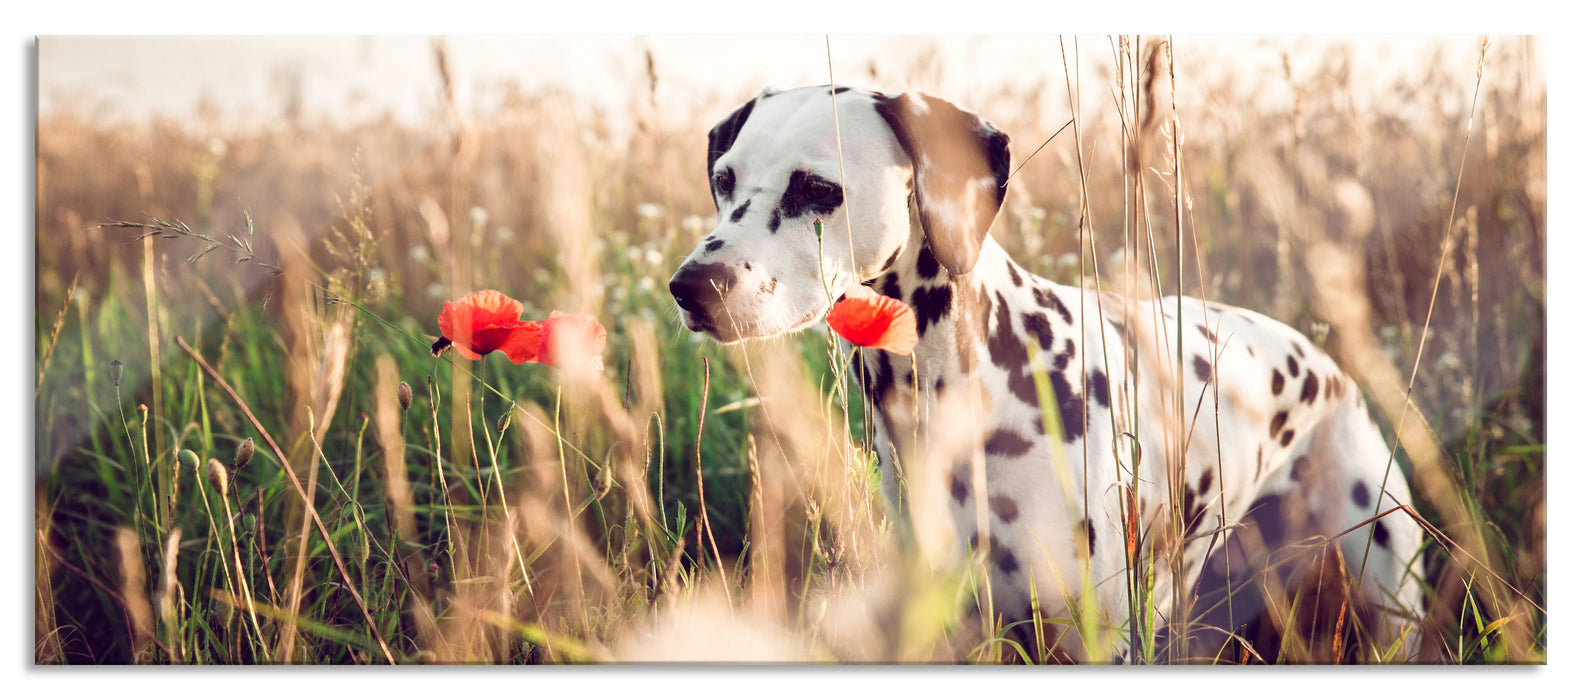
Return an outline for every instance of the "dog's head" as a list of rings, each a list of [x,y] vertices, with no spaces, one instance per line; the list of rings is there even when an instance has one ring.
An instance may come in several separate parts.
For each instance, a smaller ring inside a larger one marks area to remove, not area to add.
[[[874,279],[894,266],[907,246],[926,243],[940,263],[954,276],[971,270],[1002,201],[1009,168],[1008,138],[993,126],[943,100],[914,93],[886,95],[836,87],[832,106],[830,86],[764,93],[731,113],[710,131],[707,163],[719,222],[680,266],[668,285],[687,327],[726,342],[773,336],[807,327],[826,313],[832,296],[837,297],[851,284]],[[824,221],[822,242],[815,234],[816,219]],[[922,232],[913,235],[914,208]],[[834,108],[839,110],[838,141]]]

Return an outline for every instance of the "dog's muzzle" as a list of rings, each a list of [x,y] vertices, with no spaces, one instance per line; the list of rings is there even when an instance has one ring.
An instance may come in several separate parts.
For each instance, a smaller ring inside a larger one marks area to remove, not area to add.
[[[727,265],[720,263],[688,264],[679,268],[669,283],[669,290],[684,313],[683,319],[689,330],[708,332],[718,337],[722,335],[721,330],[729,330],[729,323],[724,320],[724,296],[736,281],[736,275]]]

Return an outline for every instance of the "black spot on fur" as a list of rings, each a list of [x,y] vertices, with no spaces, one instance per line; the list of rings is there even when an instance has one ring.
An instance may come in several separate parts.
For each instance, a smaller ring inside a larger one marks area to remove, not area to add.
[[[1086,530],[1088,547],[1089,553],[1093,552],[1096,546],[1096,531],[1090,518],[1086,518],[1082,521]]]
[[[1110,405],[1110,394],[1106,375],[1098,368],[1094,368],[1090,373],[1088,389],[1094,401],[1098,403],[1101,408],[1108,408]]]
[[[1353,502],[1359,507],[1368,507],[1370,499],[1370,491],[1365,483],[1361,481],[1356,481],[1353,487],[1351,495]]]
[[[893,388],[894,376],[890,361],[887,356],[881,355],[871,365],[867,374],[868,383],[866,388],[869,399],[876,405],[883,405],[884,400]]]
[[[1208,328],[1204,324],[1199,324],[1195,327],[1212,343],[1217,344],[1218,342],[1216,335]]]
[[[988,347],[992,363],[1004,369],[1011,370],[1013,374],[1027,363],[1027,351],[1013,327],[1009,308],[1003,294],[997,292],[995,307],[995,327],[992,335],[988,340]]]
[[[733,223],[739,222],[744,216],[750,207],[751,199],[747,199],[749,200],[744,202],[730,214],[730,221]]]
[[[1308,455],[1302,455],[1297,457],[1293,461],[1291,471],[1291,479],[1299,483],[1306,483],[1311,465],[1311,461]]]
[[[1279,411],[1272,419],[1270,427],[1270,438],[1276,437],[1284,426],[1288,419],[1289,415],[1287,411]]]
[[[1115,330],[1118,334],[1125,334],[1125,329],[1122,323],[1115,319],[1112,318],[1107,321]]]
[[[771,234],[777,233],[781,223],[781,216],[780,211],[778,209],[771,211],[771,216],[768,225]]]
[[[1079,392],[1073,391],[1064,374],[1058,372],[1050,375],[1055,401],[1060,413],[1062,426],[1067,443],[1073,442],[1081,438],[1085,431],[1085,402]]]
[[[1283,542],[1285,533],[1285,522],[1282,516],[1283,510],[1280,496],[1264,496],[1253,502],[1244,518],[1244,522],[1249,519],[1256,523],[1263,540],[1273,549]]]
[[[1255,458],[1255,478],[1260,477],[1264,468],[1261,441],[1257,446],[1257,450]]]
[[[988,501],[989,508],[997,517],[1008,524],[1014,522],[1019,516],[1019,509],[1014,499],[1006,495],[1001,494],[991,497]]]
[[[1014,286],[1020,287],[1025,283],[1014,262],[1007,261],[1007,267],[1010,278]]]
[[[1054,291],[1045,287],[1035,287],[1033,291],[1036,302],[1041,306],[1054,309],[1061,317],[1064,323],[1070,326],[1073,322],[1073,317]]]
[[[840,185],[803,170],[792,171],[778,206],[775,212],[788,219],[796,219],[809,215],[827,216],[835,211],[843,203],[843,195]]]
[[[1271,385],[1272,393],[1277,396],[1282,393],[1285,382],[1284,374],[1277,369],[1274,369],[1272,375],[1272,381]]]
[[[1211,366],[1209,362],[1201,356],[1194,356],[1193,361],[1193,366],[1195,374],[1199,381],[1207,384],[1211,378]]]
[[[1298,358],[1305,358],[1305,353],[1301,345],[1297,341],[1292,341],[1292,346]]]
[[[952,473],[950,483],[950,492],[957,505],[964,504],[969,492],[967,481],[962,476],[963,469],[958,467],[958,469]]]
[[[1202,524],[1206,506],[1198,501],[1197,496],[1190,490],[1186,490],[1183,497],[1182,506],[1183,521],[1185,526],[1185,531],[1187,535],[1195,534],[1198,527]]]
[[[1053,367],[1058,371],[1064,371],[1075,355],[1075,347],[1073,339],[1067,338],[1063,350],[1055,355],[1053,359]]]
[[[898,299],[902,298],[902,294],[899,283],[898,276],[892,272],[882,276],[873,287],[882,295]]]
[[[1295,357],[1288,354],[1287,359],[1287,366],[1288,372],[1293,379],[1300,376],[1300,368]]]
[[[945,317],[949,312],[952,300],[952,287],[946,284],[934,287],[919,287],[914,290],[912,295],[911,304],[916,316],[916,329],[919,337],[923,336],[930,324],[936,323]]]
[[[1280,435],[1280,443],[1282,447],[1288,446],[1294,438],[1294,430],[1287,429]]]
[[[1053,342],[1053,334],[1047,318],[1044,314],[1036,312],[1029,312],[1024,314],[1023,319],[1024,325],[1028,333],[1036,337],[1041,347],[1046,350],[1050,349]]]
[[[919,248],[915,269],[919,277],[924,280],[931,280],[937,276],[941,268],[939,262],[926,243]]]
[[[899,247],[889,255],[884,264],[882,269],[888,271],[893,267],[902,251],[903,246]]]
[[[1299,397],[1301,402],[1306,403],[1311,403],[1317,398],[1318,392],[1318,384],[1317,379],[1313,373],[1309,371],[1304,379]]]
[[[998,567],[1004,573],[1008,575],[1014,573],[1018,568],[1019,564],[1015,556],[1009,549],[1001,548],[996,548],[998,554],[994,557]]]
[[[1207,494],[1212,485],[1213,479],[1213,471],[1210,469],[1205,469],[1199,480],[1196,491],[1200,494]]]
[[[1373,528],[1372,535],[1373,541],[1381,547],[1388,548],[1390,537],[1388,532],[1384,526],[1376,523]]]
[[[705,252],[711,253],[717,251],[725,245],[724,241],[716,239],[710,242],[705,245]]]
[[[1033,443],[1011,431],[1001,428],[992,432],[985,442],[984,449],[987,454],[1017,457],[1024,455],[1031,449]]]

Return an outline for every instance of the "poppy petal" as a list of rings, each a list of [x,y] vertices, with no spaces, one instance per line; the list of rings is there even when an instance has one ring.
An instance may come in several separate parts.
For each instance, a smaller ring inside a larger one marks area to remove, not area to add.
[[[564,314],[554,310],[543,323],[543,341],[539,361],[562,369],[581,369],[583,362],[591,362],[595,367],[602,366],[602,356],[607,343],[607,333],[603,326],[592,316],[584,314]]]
[[[464,357],[476,360],[499,347],[508,340],[512,331],[525,323],[519,319],[523,309],[521,303],[495,290],[480,290],[453,302],[447,301],[438,319],[442,336],[450,341]]]
[[[854,285],[841,300],[834,304],[827,317],[827,322],[836,333],[856,345],[875,348],[901,355],[910,355],[917,342],[915,315],[909,307],[899,300],[881,295],[865,285]]]
[[[505,354],[513,363],[518,364],[541,361],[541,350],[544,344],[545,326],[542,322],[528,321],[510,330],[504,340],[495,348]]]

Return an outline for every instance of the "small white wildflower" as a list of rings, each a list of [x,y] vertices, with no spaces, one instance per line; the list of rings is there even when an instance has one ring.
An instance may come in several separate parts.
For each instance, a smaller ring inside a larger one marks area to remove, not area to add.
[[[645,259],[649,265],[657,265],[661,263],[663,259],[662,255],[658,250],[650,248],[644,254]]]
[[[429,284],[426,291],[430,299],[445,299],[445,289],[444,285],[438,282],[434,282]]]
[[[609,245],[604,238],[595,238],[592,245],[595,253],[601,255],[608,249]]]
[[[634,246],[626,248],[626,255],[629,261],[636,263],[643,256],[643,252],[641,248]]]
[[[368,270],[368,279],[370,283],[376,283],[385,281],[388,277],[388,273],[383,267],[373,267]]]
[[[628,295],[628,290],[626,286],[622,285],[618,285],[611,288],[610,296],[612,300],[623,303]]]
[[[415,245],[409,251],[409,260],[415,263],[421,263],[430,259],[429,251],[424,245]]]
[[[550,273],[545,267],[539,267],[534,269],[533,274],[534,281],[541,285],[549,284],[551,277]]]
[[[702,218],[696,215],[689,215],[682,220],[681,225],[683,231],[689,234],[694,235],[700,234],[703,229],[703,222]]]
[[[494,236],[497,243],[505,243],[514,239],[514,231],[510,228],[506,226],[500,226],[495,229],[495,233]]]
[[[1029,206],[1026,211],[1027,218],[1032,221],[1041,221],[1046,218],[1047,214],[1046,210],[1044,208],[1037,206]]]
[[[224,140],[214,137],[209,139],[207,146],[209,153],[217,159],[225,156],[227,152],[227,146]]]
[[[664,206],[654,203],[644,202],[638,204],[636,208],[636,213],[640,219],[649,220],[657,219],[664,214]]]
[[[638,282],[639,289],[645,292],[652,292],[656,287],[656,283],[654,279],[650,277],[643,277]]]
[[[1460,359],[1455,353],[1447,352],[1439,356],[1436,362],[1437,369],[1441,372],[1460,369],[1463,365]]]
[[[1079,256],[1075,253],[1068,252],[1061,255],[1054,261],[1054,266],[1057,270],[1077,267],[1080,263]]]
[[[469,217],[469,222],[474,230],[481,230],[487,223],[489,216],[487,210],[479,206],[474,206],[469,209],[468,215]]]

